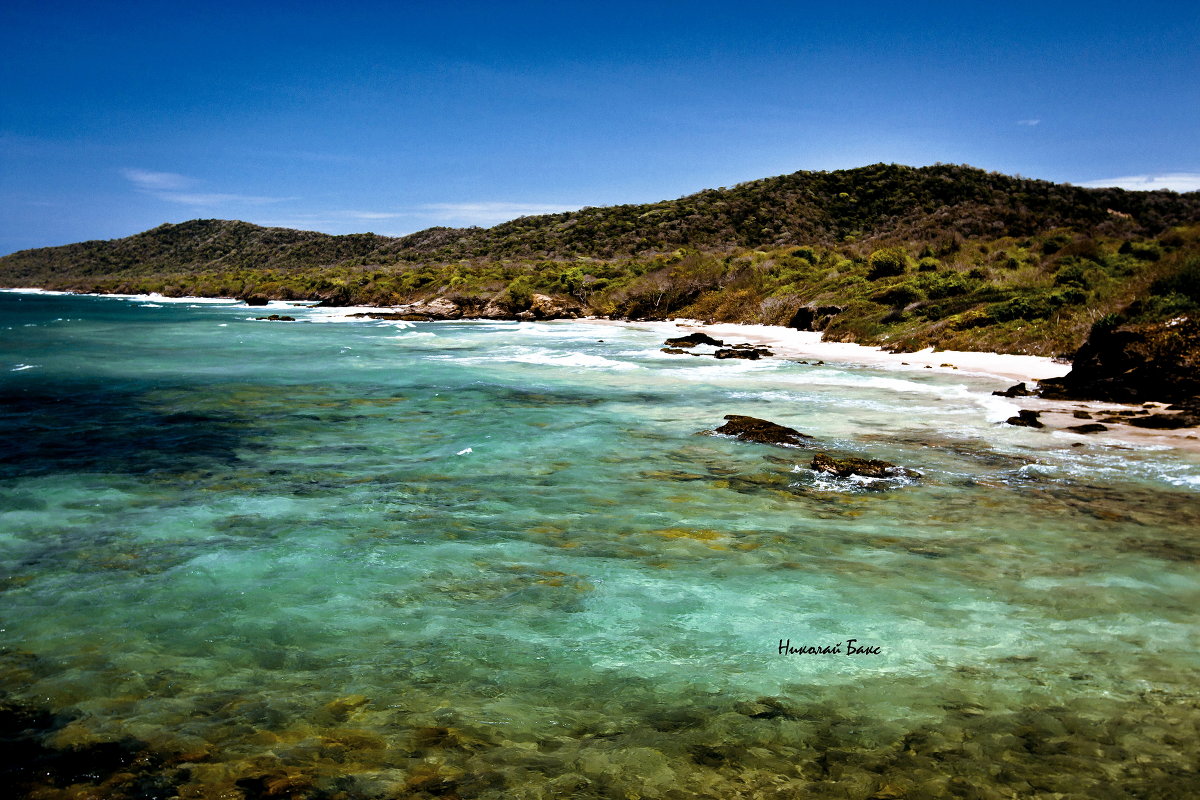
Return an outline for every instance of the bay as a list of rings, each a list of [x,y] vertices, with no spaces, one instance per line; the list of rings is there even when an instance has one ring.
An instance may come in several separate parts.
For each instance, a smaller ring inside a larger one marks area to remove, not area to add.
[[[33,739],[56,787],[95,782],[113,797],[134,796],[130,774],[171,796],[746,797],[802,794],[941,796],[968,786],[1093,796],[1166,796],[1197,781],[1188,764],[1197,747],[1200,462],[1187,452],[1027,430],[998,424],[1011,410],[998,378],[771,359],[734,363],[663,355],[659,332],[635,324],[369,321],[296,305],[253,310],[235,301],[0,292],[0,686],[10,707],[53,714]],[[704,435],[731,413],[763,417],[815,436],[822,451],[885,459],[921,473],[921,479],[836,479],[808,469],[813,453]],[[61,753],[95,753],[101,766],[84,775]],[[154,754],[135,769],[121,759],[133,752]],[[296,316],[296,322],[257,321],[266,312]]]

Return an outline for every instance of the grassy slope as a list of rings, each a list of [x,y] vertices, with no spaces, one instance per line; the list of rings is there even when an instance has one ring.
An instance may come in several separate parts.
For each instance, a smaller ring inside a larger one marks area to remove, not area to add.
[[[78,290],[233,296],[256,293],[287,299],[320,298],[342,303],[386,304],[440,295],[496,299],[519,311],[534,291],[573,296],[601,314],[642,318],[685,316],[711,320],[787,324],[800,304],[815,303],[844,307],[828,327],[826,337],[908,349],[926,346],[1051,354],[1073,353],[1095,320],[1133,304],[1140,318],[1155,318],[1200,308],[1200,195],[1079,188],[1005,176],[960,166],[909,167],[877,165],[856,170],[779,176],[654,204],[618,206],[520,219],[488,229],[431,229],[397,239],[366,234],[335,236],[214,220],[167,225],[128,238],[25,251],[0,259],[0,284]]]

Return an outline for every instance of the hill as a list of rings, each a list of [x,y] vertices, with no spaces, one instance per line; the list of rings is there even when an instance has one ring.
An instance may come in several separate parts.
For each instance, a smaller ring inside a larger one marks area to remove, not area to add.
[[[652,204],[615,206],[517,219],[488,229],[435,228],[396,238],[365,234],[337,236],[217,220],[194,220],[119,239],[24,251],[0,258],[0,285],[94,291],[322,299],[331,303],[386,305],[445,296],[473,309],[488,304],[514,314],[529,308],[535,292],[570,298],[593,313],[639,318],[677,317],[822,327],[827,337],[906,349],[924,346],[1054,354],[1074,352],[1096,319],[1132,308],[1137,319],[1159,319],[1196,309],[1200,230],[1200,195],[1083,188],[947,165],[920,168],[875,164],[855,170],[792,173]]]

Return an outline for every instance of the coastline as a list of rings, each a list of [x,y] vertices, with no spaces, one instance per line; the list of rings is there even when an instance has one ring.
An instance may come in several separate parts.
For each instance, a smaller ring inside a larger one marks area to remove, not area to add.
[[[942,373],[956,373],[995,379],[999,391],[1019,382],[1030,384],[1067,374],[1072,366],[1047,357],[972,351],[935,351],[928,349],[911,353],[893,353],[878,347],[850,343],[821,341],[822,332],[802,331],[776,326],[730,323],[709,324],[698,320],[646,321],[627,321],[588,317],[578,321],[599,324],[639,327],[660,332],[664,339],[698,331],[727,340],[767,346],[774,352],[774,358],[851,364],[907,372],[930,370]],[[1010,398],[1015,412],[1018,407],[1040,412],[1045,432],[1051,439],[1047,445],[1064,447],[1096,445],[1118,448],[1128,447],[1177,449],[1200,455],[1200,428],[1164,430],[1141,428],[1125,424],[1109,424],[1108,430],[1091,434],[1082,434],[1065,429],[1089,421],[1073,416],[1078,410],[1099,417],[1143,406],[1102,401],[1068,401],[1029,396]],[[1156,404],[1159,411],[1167,404]]]
[[[999,391],[1021,381],[1031,385],[1039,381],[1068,374],[1072,365],[1048,357],[975,351],[935,351],[931,348],[911,353],[894,353],[878,347],[845,342],[824,342],[820,331],[802,331],[781,326],[735,323],[707,323],[695,319],[653,320],[623,320],[591,316],[547,320],[543,322],[576,323],[634,327],[656,331],[665,339],[701,330],[719,338],[765,346],[773,350],[773,358],[853,364],[906,372],[930,370],[995,379]],[[1099,417],[1143,406],[1102,401],[1066,401],[1030,396],[1011,398],[1014,406],[1039,412],[1047,434],[1060,446],[1085,446],[1090,442],[1103,446],[1177,449],[1200,455],[1200,428],[1167,430],[1140,428],[1125,424],[1110,424],[1106,431],[1086,435],[1065,429],[1087,421],[1074,416],[1077,411]],[[148,302],[245,304],[240,298],[168,297],[156,293],[140,295],[56,291],[32,287],[12,287],[0,291],[18,294],[80,295]],[[369,322],[352,314],[395,311],[399,306],[325,307],[311,322]],[[314,301],[271,300],[267,306],[245,306],[249,309],[282,308],[318,310]],[[441,322],[494,322],[499,320],[465,318]],[[1159,411],[1167,404],[1156,404]]]

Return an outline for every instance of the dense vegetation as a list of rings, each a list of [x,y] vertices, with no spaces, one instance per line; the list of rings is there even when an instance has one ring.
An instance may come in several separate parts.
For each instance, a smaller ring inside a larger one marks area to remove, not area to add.
[[[244,296],[252,293],[285,299],[320,299],[343,304],[388,304],[440,296],[493,300],[514,311],[527,307],[534,292],[571,297],[595,313],[634,318],[694,317],[708,320],[788,324],[802,305],[839,306],[825,329],[829,338],[911,349],[927,346],[1050,354],[1073,353],[1097,319],[1155,319],[1200,310],[1200,195],[1080,188],[945,165],[923,168],[879,165],[826,173],[799,172],[649,205],[629,205],[523,218],[488,229],[435,228],[397,239],[367,234],[336,236],[213,220],[167,225],[128,238],[25,251],[0,259],[0,284],[89,291]]]

